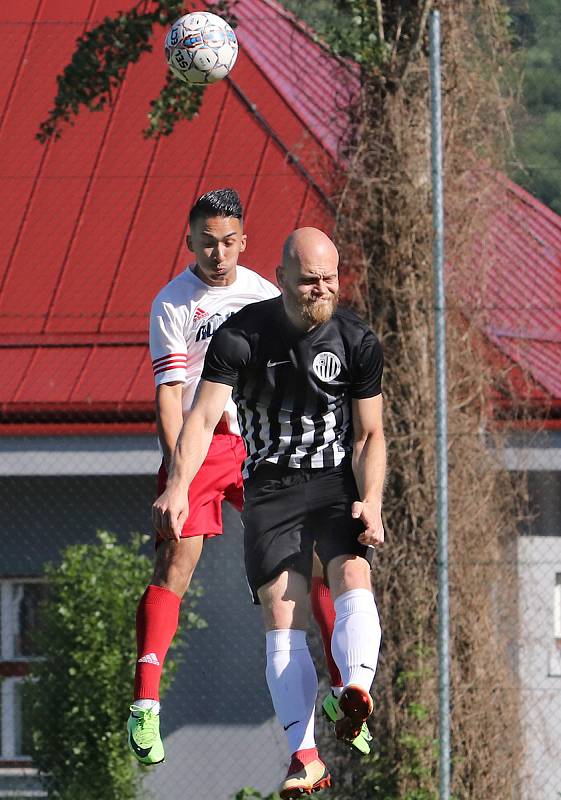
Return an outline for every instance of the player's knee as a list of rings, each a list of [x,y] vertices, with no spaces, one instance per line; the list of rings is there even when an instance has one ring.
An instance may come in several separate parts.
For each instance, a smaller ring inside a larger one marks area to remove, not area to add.
[[[307,584],[306,579],[301,575],[291,572],[285,572],[278,576],[270,582],[259,588],[258,593],[259,599],[263,609],[264,622],[266,630],[292,628],[302,630],[306,630],[308,626],[308,617]]]
[[[263,606],[263,617],[265,630],[277,630],[288,629],[307,630],[309,622],[309,616],[307,610],[296,606],[291,603],[274,603],[267,606]]]
[[[371,589],[371,581],[370,566],[366,559],[359,556],[352,556],[340,556],[332,560],[328,566],[328,572],[330,589],[334,598],[349,590],[362,588]]]
[[[173,542],[163,542],[158,549],[154,571],[153,582],[168,589],[181,597],[186,593],[189,587],[199,559],[202,548],[202,536],[200,542],[182,539],[179,543]]]
[[[152,584],[166,589],[172,592],[182,598],[189,588],[191,580],[192,574],[186,575],[174,568],[169,568],[163,571],[155,571],[152,580]]]

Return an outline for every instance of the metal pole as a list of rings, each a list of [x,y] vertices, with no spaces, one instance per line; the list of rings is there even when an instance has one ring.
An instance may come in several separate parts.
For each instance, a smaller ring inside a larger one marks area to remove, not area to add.
[[[431,127],[433,238],[433,255],[435,322],[436,409],[437,523],[438,614],[439,716],[439,800],[450,800],[450,693],[448,551],[448,475],[447,452],[447,393],[446,370],[446,308],[444,274],[443,156],[442,151],[441,79],[440,56],[440,14],[434,9],[430,15],[429,29],[430,41]]]

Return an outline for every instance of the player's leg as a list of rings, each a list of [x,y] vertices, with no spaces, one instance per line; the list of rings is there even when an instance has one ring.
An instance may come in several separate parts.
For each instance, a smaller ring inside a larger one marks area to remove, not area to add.
[[[310,593],[311,609],[321,634],[326,664],[330,678],[330,682],[332,689],[336,690],[342,687],[341,675],[331,653],[331,641],[335,617],[335,611],[329,587],[325,584],[323,566],[314,550],[311,593]]]
[[[308,580],[303,576],[290,570],[282,573],[257,591],[262,606],[266,633],[266,647],[267,655],[266,678],[276,715],[286,734],[291,755],[291,761],[287,775],[280,789],[280,797],[285,798],[297,797],[304,791],[317,791],[331,784],[329,774],[317,751],[314,730],[314,716],[318,685],[316,671],[307,645],[306,636],[308,621]]]
[[[150,583],[140,601],[137,611],[137,662],[135,675],[134,694],[135,704],[139,700],[159,701],[159,687],[163,665],[171,642],[177,630],[180,604],[189,587],[193,573],[201,555],[203,544],[203,535],[183,538],[179,541],[161,541],[157,549],[153,575]]]
[[[314,481],[310,505],[317,532],[316,551],[326,569],[330,590],[334,601],[335,619],[331,647],[333,657],[341,675],[344,687],[339,700],[339,707],[345,718],[336,720],[335,729],[338,736],[351,744],[366,729],[362,727],[372,710],[372,701],[369,694],[376,668],[381,635],[378,615],[371,586],[370,560],[373,550],[360,544],[357,539],[362,529],[360,521],[352,518],[352,504],[358,495],[355,481],[351,469],[344,467],[327,472]],[[360,709],[356,710],[358,696]],[[349,707],[349,697],[353,701]]]
[[[331,688],[322,701],[322,713],[333,725],[344,715],[339,706],[339,699],[343,689],[343,684],[339,670],[333,658],[331,647],[332,636],[335,622],[335,610],[330,590],[325,582],[323,566],[314,550],[314,556],[311,593],[310,595],[312,612],[320,630],[326,663],[330,677]],[[354,750],[364,756],[370,754],[370,744],[372,737],[365,722],[359,734],[349,743]]]
[[[154,571],[151,582],[138,604],[136,619],[137,643],[137,657],[134,684],[134,698],[128,723],[129,746],[138,760],[147,765],[161,763],[164,759],[164,749],[159,730],[159,689],[164,662],[169,648],[177,630],[181,600],[188,589],[203,548],[203,535],[182,538],[179,542],[162,540],[157,548]]]
[[[269,464],[258,468],[254,476],[246,484],[243,517],[246,572],[255,602],[262,604],[265,624],[267,660],[266,677],[276,714],[286,734],[292,758],[288,773],[280,789],[281,798],[290,798],[321,789],[330,784],[329,775],[317,752],[314,735],[314,713],[317,694],[317,675],[307,646],[306,635],[309,614],[308,593],[311,576],[312,548],[311,536],[303,537],[301,520],[305,513],[305,498],[300,483],[307,478],[300,470],[288,471]]]
[[[182,537],[179,543],[158,539],[155,566],[152,581],[141,599],[137,612],[137,656],[133,705],[128,723],[129,746],[141,763],[152,764],[161,762],[165,756],[159,733],[159,688],[163,665],[169,647],[177,629],[181,599],[187,590],[202,550],[204,537],[222,534],[220,474],[223,467],[224,436],[214,436],[206,459],[189,488],[190,513],[182,531]],[[163,466],[159,473],[158,492],[164,491],[167,478]]]
[[[341,673],[344,687],[338,704],[345,717],[336,721],[335,727],[338,737],[351,742],[359,735],[366,720],[372,712],[372,703],[370,691],[376,671],[381,637],[379,618],[371,586],[370,565],[366,559],[358,555],[349,554],[338,556],[330,560],[327,568],[331,590],[333,594],[336,616],[332,640],[332,653]]]

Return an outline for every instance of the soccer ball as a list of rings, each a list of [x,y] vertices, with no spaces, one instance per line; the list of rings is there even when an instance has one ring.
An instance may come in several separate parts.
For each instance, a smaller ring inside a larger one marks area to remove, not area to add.
[[[183,81],[192,84],[203,84],[214,83],[226,77],[234,66],[238,52],[238,43],[234,32],[228,23],[220,17],[209,12],[194,12],[181,17],[173,24],[166,35],[164,48],[166,61],[173,74]]]

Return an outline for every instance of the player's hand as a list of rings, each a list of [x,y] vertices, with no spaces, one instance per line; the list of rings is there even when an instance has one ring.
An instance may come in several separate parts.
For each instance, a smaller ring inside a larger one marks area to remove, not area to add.
[[[381,507],[378,503],[355,501],[352,507],[352,517],[356,519],[360,519],[366,529],[358,536],[358,541],[364,545],[378,546],[384,543],[384,530],[381,515]]]
[[[185,487],[171,485],[159,496],[152,506],[152,521],[156,530],[163,539],[170,540],[180,541],[182,528],[189,514],[188,491]]]

